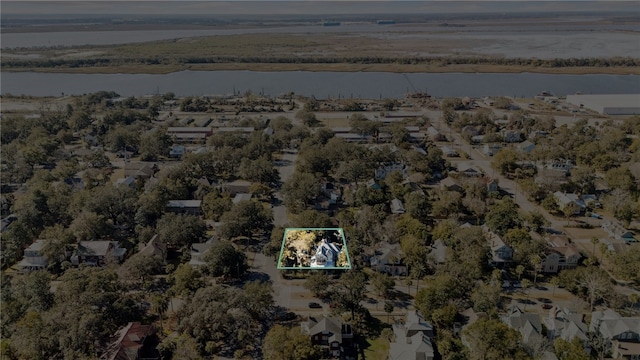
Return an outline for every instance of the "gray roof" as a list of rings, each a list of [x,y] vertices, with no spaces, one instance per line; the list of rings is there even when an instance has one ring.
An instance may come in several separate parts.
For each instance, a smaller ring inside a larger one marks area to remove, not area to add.
[[[171,208],[200,208],[202,201],[203,200],[169,200],[167,206]]]
[[[250,201],[252,197],[252,194],[248,193],[237,193],[232,201],[235,205],[236,204],[243,201]]]
[[[78,245],[77,249],[80,256],[104,256],[108,255],[109,247],[117,248],[119,244],[115,241],[81,241]]]
[[[409,338],[402,342],[395,342],[390,344],[389,354],[389,358],[393,360],[424,360],[433,359],[434,355],[434,349],[429,337],[421,333],[417,333]]]
[[[306,322],[301,323],[302,331],[311,336],[319,333],[326,332],[331,333],[329,340],[331,342],[335,341],[342,342],[342,322],[340,319],[323,316],[323,317],[319,322],[315,318],[311,318]]]

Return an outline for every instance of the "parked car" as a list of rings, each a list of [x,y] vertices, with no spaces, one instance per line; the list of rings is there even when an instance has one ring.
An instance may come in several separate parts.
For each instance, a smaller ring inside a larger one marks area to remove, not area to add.
[[[314,302],[310,302],[309,304],[309,308],[322,308],[322,306],[318,303]]]

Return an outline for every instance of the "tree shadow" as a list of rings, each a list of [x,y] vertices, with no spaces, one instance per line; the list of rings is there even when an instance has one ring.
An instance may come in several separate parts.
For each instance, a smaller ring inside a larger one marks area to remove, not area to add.
[[[518,299],[517,302],[523,304],[531,305],[535,305],[536,303],[536,302],[529,299]]]
[[[245,281],[247,282],[252,281],[267,282],[271,282],[271,279],[269,274],[263,272],[259,272],[249,271],[245,277]]]

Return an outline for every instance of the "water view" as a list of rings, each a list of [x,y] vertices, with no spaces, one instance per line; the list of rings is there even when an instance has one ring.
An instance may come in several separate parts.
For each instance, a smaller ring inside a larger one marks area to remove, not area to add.
[[[296,94],[324,98],[399,98],[410,92],[426,92],[437,97],[468,97],[497,96],[531,97],[545,90],[557,95],[598,93],[640,93],[640,75],[569,75],[522,73],[515,74],[421,73],[402,74],[377,72],[315,72],[295,71],[273,72],[243,71],[182,71],[168,74],[76,74],[20,72],[2,72],[2,94],[41,96],[78,95],[104,90],[114,91],[123,96],[135,96],[158,93],[172,92],[179,96],[218,95],[249,91],[271,96],[275,96],[292,91]]]

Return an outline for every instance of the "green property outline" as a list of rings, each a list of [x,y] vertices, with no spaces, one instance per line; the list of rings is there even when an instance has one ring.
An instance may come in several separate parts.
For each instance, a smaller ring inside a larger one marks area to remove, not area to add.
[[[295,227],[291,228],[285,228],[285,229],[281,245],[281,248],[277,263],[277,269],[280,270],[350,270],[352,266],[347,244],[345,233],[343,228],[302,228]],[[345,253],[346,254],[348,266],[346,267],[282,267],[280,266],[283,254],[284,247],[286,236],[289,231],[296,231],[294,230],[317,231],[329,231],[331,230],[338,231],[341,236]]]

